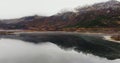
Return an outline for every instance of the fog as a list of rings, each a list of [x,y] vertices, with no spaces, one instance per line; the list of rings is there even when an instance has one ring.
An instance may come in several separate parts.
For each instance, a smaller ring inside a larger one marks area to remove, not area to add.
[[[91,4],[105,1],[109,1],[107,0],[0,0],[0,19],[4,19],[17,18],[25,16],[34,15],[36,14],[41,15],[52,15],[57,13],[63,9],[68,9],[70,10],[76,7],[80,6],[91,5]]]
[[[120,63],[120,60],[119,59],[115,60],[108,60],[104,58],[100,58],[96,56],[90,55],[92,54],[86,54],[88,55],[81,53],[79,53],[73,50],[68,50],[66,51],[60,48],[56,45],[49,42],[46,43],[36,44],[31,43],[22,41],[21,40],[5,39],[1,39],[0,42],[0,63]]]

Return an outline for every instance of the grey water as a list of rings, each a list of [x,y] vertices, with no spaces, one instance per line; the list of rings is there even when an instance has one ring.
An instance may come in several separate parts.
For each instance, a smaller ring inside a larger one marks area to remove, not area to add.
[[[58,33],[22,33],[24,34],[14,35],[1,35],[0,38],[0,63],[120,63],[120,44],[118,43],[108,41],[103,39],[102,36],[98,35],[80,34],[76,34]]]

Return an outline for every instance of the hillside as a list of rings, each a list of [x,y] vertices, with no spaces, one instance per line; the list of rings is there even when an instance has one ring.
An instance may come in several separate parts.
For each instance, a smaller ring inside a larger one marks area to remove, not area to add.
[[[120,26],[120,2],[115,0],[110,0],[110,1],[98,3],[94,4],[90,6],[79,7],[75,8],[76,11],[75,12],[71,11],[60,13],[57,14],[52,16],[31,16],[25,17],[18,19],[2,20],[0,20],[1,21],[0,24],[0,28],[3,29],[23,29],[32,30],[49,31],[65,30],[67,29],[74,30],[82,28],[119,28]]]

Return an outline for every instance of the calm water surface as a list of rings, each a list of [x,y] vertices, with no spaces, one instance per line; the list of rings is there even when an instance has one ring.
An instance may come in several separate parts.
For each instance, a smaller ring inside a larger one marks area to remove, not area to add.
[[[96,35],[92,35],[76,34],[66,34],[56,33],[58,34],[50,33],[45,34],[41,33],[43,34],[27,34],[13,35],[1,36],[0,43],[0,63],[120,63],[120,44],[104,40],[101,36]]]

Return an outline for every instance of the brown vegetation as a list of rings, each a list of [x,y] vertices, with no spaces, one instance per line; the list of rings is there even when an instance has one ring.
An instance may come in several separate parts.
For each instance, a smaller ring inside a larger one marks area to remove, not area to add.
[[[13,22],[15,21],[10,22],[9,24],[3,23],[5,21],[0,22],[0,28],[3,29],[25,29],[29,30],[46,31],[73,31],[84,32],[88,31],[95,32],[105,32],[103,31],[108,32],[106,31],[113,32],[120,31],[120,3],[119,1],[111,0],[113,1],[104,2],[95,4],[90,6],[86,6],[81,8],[81,7],[76,8],[76,12],[71,11],[59,13],[55,15],[49,16],[36,16],[38,15],[25,17],[19,19],[15,19],[18,21],[14,23]],[[9,21],[8,19],[7,21]]]
[[[115,40],[120,41],[120,35],[115,35],[111,37],[114,41]]]

